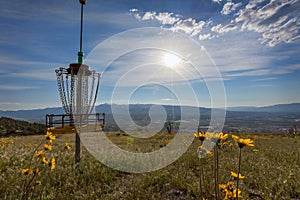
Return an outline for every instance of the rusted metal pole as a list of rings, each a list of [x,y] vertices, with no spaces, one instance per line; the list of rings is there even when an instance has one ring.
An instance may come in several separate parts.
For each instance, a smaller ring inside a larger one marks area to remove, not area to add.
[[[77,168],[79,164],[80,163],[81,151],[80,137],[78,132],[76,132],[75,145],[75,164]]]

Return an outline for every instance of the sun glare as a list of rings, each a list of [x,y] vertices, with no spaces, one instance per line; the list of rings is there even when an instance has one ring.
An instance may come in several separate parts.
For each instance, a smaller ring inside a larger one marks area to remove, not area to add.
[[[164,56],[164,62],[166,66],[172,68],[179,64],[179,63],[181,60],[182,59],[174,54],[168,53],[167,52]]]

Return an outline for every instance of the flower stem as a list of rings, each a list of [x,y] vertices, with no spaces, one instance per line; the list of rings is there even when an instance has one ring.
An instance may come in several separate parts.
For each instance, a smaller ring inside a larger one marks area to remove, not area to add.
[[[217,148],[215,145],[214,149],[214,153],[215,157],[214,162],[214,174],[215,190],[215,199],[218,199],[218,176],[217,178],[218,174],[218,168],[217,163],[218,165],[217,158]]]
[[[23,190],[24,192],[25,190],[25,195],[23,192],[21,199],[26,199],[28,198],[27,194],[28,192],[27,190],[29,189],[27,189],[30,184],[33,180],[33,178],[36,176],[33,176],[32,179],[27,182],[27,180],[26,178],[22,186]],[[30,157],[29,165],[28,165],[29,167],[27,168],[31,169],[31,166],[33,158],[35,154],[38,149],[46,140],[44,140],[35,148]]]
[[[204,167],[202,164],[202,177],[203,191],[204,196],[205,198],[206,191],[206,187],[204,173]]]
[[[241,162],[241,148],[239,148],[239,157],[238,166],[237,181],[236,197],[236,199],[238,199],[238,195],[239,183],[240,170]]]
[[[203,175],[203,165],[200,159],[200,171],[199,169],[200,173],[199,181],[200,187],[200,197],[202,200],[203,196],[203,189],[202,185]]]
[[[48,141],[46,139],[44,140],[35,148],[30,157],[30,161],[29,166],[30,167],[34,156],[36,152],[42,144],[46,141]]]
[[[217,187],[216,185],[217,189],[217,200],[219,197],[219,186],[218,188],[219,182],[219,178],[218,180],[219,175],[219,171],[218,167],[219,163],[218,151],[218,147],[216,147],[216,173]]]

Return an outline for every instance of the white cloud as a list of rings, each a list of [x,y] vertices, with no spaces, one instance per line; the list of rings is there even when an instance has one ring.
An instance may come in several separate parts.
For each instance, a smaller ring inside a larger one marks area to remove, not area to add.
[[[197,79],[202,76],[206,78],[215,77],[216,75],[214,66],[206,52],[201,46],[196,43],[189,37],[169,30],[157,28],[142,28],[129,31],[127,31],[120,35],[117,35],[109,40],[105,41],[88,55],[85,63],[91,66],[104,66],[99,70],[103,75],[101,80],[101,84],[111,86],[115,85],[118,80],[122,76],[122,86],[135,86],[147,82],[168,84],[171,82],[181,83],[187,81]],[[171,69],[165,66],[164,59],[165,55],[167,52],[175,54],[182,58],[179,66]],[[198,73],[200,69],[202,74]]]
[[[221,12],[221,14],[227,15],[236,10],[236,8],[237,8],[243,4],[241,3],[234,3],[230,1],[229,1],[225,3]]]
[[[202,21],[198,21],[198,23],[195,19],[189,18],[188,19],[180,20],[171,28],[171,30],[176,31],[183,31],[183,32],[192,36],[198,35],[201,31],[206,22]]]
[[[0,90],[27,90],[36,89],[39,88],[35,86],[31,86],[15,85],[0,85]]]
[[[211,31],[222,34],[225,33],[232,31],[236,29],[238,29],[236,28],[238,27],[233,24],[228,24],[224,26],[225,25],[219,24],[217,25],[212,27],[211,30]]]
[[[53,81],[56,80],[55,72],[55,68],[59,68],[53,66],[66,66],[66,64],[50,62],[34,61],[23,60],[17,57],[8,55],[1,55],[0,58],[0,65],[2,65],[6,67],[0,71],[0,78],[24,78],[29,79]]]
[[[128,11],[130,12],[137,12],[139,10],[135,8],[133,8]]]
[[[273,47],[282,42],[289,43],[291,43],[299,39],[300,39],[300,35],[294,35],[299,32],[299,27],[295,26],[295,23],[299,23],[297,18],[293,18],[288,21],[280,26],[275,27],[264,32],[261,38],[262,43],[266,43],[271,47]]]
[[[172,17],[173,13],[162,12],[164,13],[159,13],[156,15],[156,19],[162,23],[163,24],[173,24],[179,21],[180,19],[177,17],[173,17],[173,15]]]
[[[0,106],[14,105],[21,105],[21,103],[15,102],[0,102]]]
[[[17,72],[9,73],[5,74],[5,77],[21,78],[32,79],[41,80],[54,81],[56,80],[56,76],[54,71],[50,71],[51,70],[47,71],[31,71]]]
[[[215,36],[210,33],[205,34],[199,35],[199,40],[203,40],[210,39],[214,38]]]
[[[290,64],[292,65],[282,66],[280,68],[274,69],[273,73],[276,74],[287,74],[293,72],[297,70],[300,70],[300,64]]]
[[[234,19],[228,24],[218,24],[212,27],[211,26],[211,31],[220,34],[228,33],[234,30],[246,31],[252,31],[261,34],[260,38],[261,44],[265,44],[270,47],[273,47],[281,43],[292,43],[300,39],[300,35],[299,31],[300,25],[299,17],[300,9],[300,2],[296,0],[272,0],[268,2],[264,0],[250,0],[248,4],[237,12]],[[225,15],[229,14],[241,5],[240,3],[236,4],[230,1],[228,1],[223,7],[221,13]]]
[[[273,87],[273,85],[271,84],[256,84],[254,85],[250,85],[247,87],[252,88],[266,87]]]
[[[162,101],[173,101],[174,99],[167,98],[163,98],[163,99],[160,100]]]
[[[300,39],[300,34],[299,30],[300,26],[300,1],[296,0],[272,0],[268,1],[264,0],[250,0],[246,6],[242,7],[242,3],[235,3],[231,1],[226,1],[221,12],[224,16],[233,13],[231,12],[236,12],[233,19],[228,23],[220,23],[213,25],[214,23],[210,21],[207,22],[190,18],[183,19],[181,16],[173,13],[163,12],[159,13],[151,11],[152,12],[146,12],[142,15],[139,14],[137,9],[131,9],[130,11],[137,19],[146,20],[156,20],[164,27],[176,31],[183,32],[192,36],[198,36],[199,40],[204,40],[218,37],[218,34],[224,34],[233,31],[252,31],[260,34],[259,40],[262,44],[273,47],[281,43],[292,43]],[[205,34],[201,34],[202,28],[209,28],[212,33],[206,32]],[[221,3],[221,0],[212,0],[217,3]],[[237,10],[240,6],[242,8]]]
[[[155,20],[159,22],[162,26],[167,25],[172,26],[170,27],[169,27],[172,31],[181,32],[185,33],[189,35],[194,36],[198,35],[204,27],[205,23],[204,21],[198,21],[192,18],[182,19],[180,16],[173,13],[163,12],[158,13],[153,11],[146,12],[142,15],[139,14],[137,9],[130,9],[129,11],[136,19],[143,20]]]
[[[241,30],[247,30],[262,33],[260,40],[262,41],[262,44],[266,44],[271,47],[273,47],[281,43],[290,43],[295,41],[299,39],[299,31],[300,23],[299,19],[300,7],[300,2],[296,0],[272,0],[268,3],[263,6],[259,5],[263,0],[252,0],[245,8],[240,10],[237,15],[234,21],[236,25],[241,24]]]
[[[223,1],[221,0],[211,0],[216,3],[221,3]]]
[[[148,20],[155,19],[156,13],[157,12],[146,12],[142,18],[140,19],[144,20]]]
[[[138,14],[138,9],[134,8],[133,8],[129,10],[129,14],[132,15],[137,19],[141,20],[141,17],[139,13]]]
[[[157,13],[153,11],[146,12],[142,15],[139,14],[137,9],[130,9],[129,12],[131,14],[137,19],[142,20],[156,20],[160,22],[163,25],[169,24],[172,25],[179,21],[181,19],[177,17],[172,13],[165,12]]]
[[[226,76],[232,77],[232,76],[236,77],[243,76],[260,76],[270,74],[270,71],[272,70],[268,69],[260,69],[258,70],[250,70],[239,73],[235,73],[229,74]]]
[[[282,42],[294,42],[299,36],[293,38],[293,35],[300,25],[294,26],[298,19],[297,17],[292,18],[288,15],[283,15],[278,13],[280,9],[276,8],[277,11],[266,11],[272,6],[261,6],[263,1],[258,0],[254,1],[252,0],[236,14],[233,16],[237,19],[232,19],[229,24],[223,23],[214,23],[211,18],[208,22],[197,21],[192,18],[182,19],[182,17],[173,13],[164,13],[159,21],[157,18],[161,14],[153,12],[147,17],[160,22],[164,28],[189,34],[191,36],[196,36],[203,43],[210,53],[212,58],[224,76],[231,79],[241,76],[254,76],[273,75],[285,73],[291,73],[299,68],[271,68],[272,63],[279,60],[282,61],[295,54],[296,49],[288,49],[289,53],[281,52],[280,55],[271,53],[265,53],[272,50],[264,46],[259,46],[262,44],[272,47]],[[261,10],[268,18],[261,20],[256,12]],[[248,15],[254,19],[247,20],[245,12],[250,9]],[[168,22],[161,19],[173,19],[168,21],[170,26],[163,26]],[[268,3],[276,7],[272,1]],[[260,26],[263,30],[259,30],[256,26]],[[279,3],[277,7],[283,5]],[[241,20],[243,15],[245,19]],[[249,29],[253,26],[255,28]]]
[[[277,77],[269,77],[265,78],[261,78],[253,80],[254,81],[265,81],[276,80],[279,78]]]

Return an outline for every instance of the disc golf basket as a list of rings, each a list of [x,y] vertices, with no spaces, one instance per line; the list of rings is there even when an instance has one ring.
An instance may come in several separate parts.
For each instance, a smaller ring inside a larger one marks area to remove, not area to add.
[[[50,114],[46,115],[46,127],[51,128],[51,132],[58,134],[63,133],[76,133],[75,147],[76,145],[75,154],[75,164],[79,163],[80,159],[80,141],[79,132],[81,127],[88,127],[88,130],[95,131],[104,129],[105,119],[105,113],[93,113],[98,91],[101,74],[92,69],[87,65],[83,64],[83,59],[84,55],[82,51],[82,35],[83,13],[83,7],[87,2],[84,0],[80,0],[81,6],[81,17],[80,40],[80,50],[78,53],[78,63],[71,63],[68,68],[61,67],[56,70],[57,81],[60,98],[65,114]]]

